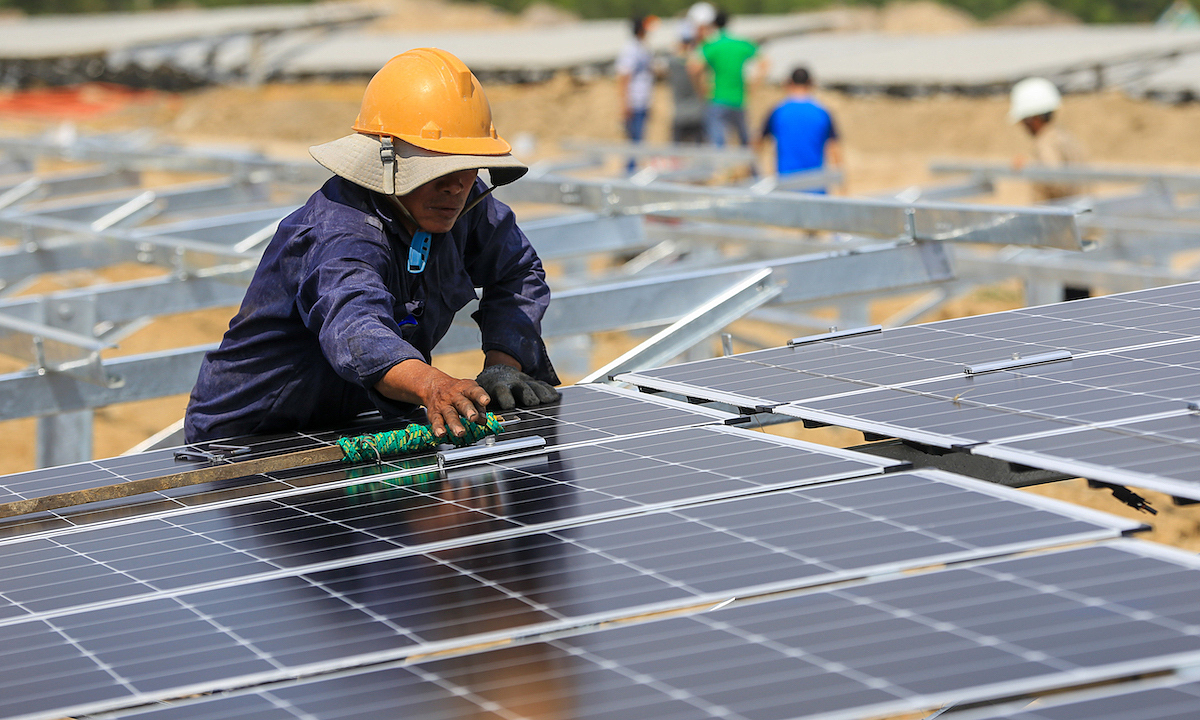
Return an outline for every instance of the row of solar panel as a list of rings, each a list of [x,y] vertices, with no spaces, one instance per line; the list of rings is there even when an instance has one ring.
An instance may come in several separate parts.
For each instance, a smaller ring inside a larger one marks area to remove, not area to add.
[[[939,446],[969,449],[972,453],[1103,481],[1140,486],[1191,499],[1200,499],[1197,451],[1200,446],[1200,416],[1194,410],[1200,387],[1200,347],[1196,319],[1200,303],[1200,282],[811,343],[623,375],[618,378],[642,387],[750,407],[765,406],[780,414]],[[1052,350],[1069,350],[1071,358],[985,373],[966,373],[963,368],[1009,358],[1033,358]]]
[[[414,718],[732,718],[749,720],[865,717],[1046,690],[1190,665],[1200,660],[1200,613],[1193,602],[1200,585],[1194,557],[1150,549],[1146,543],[1115,543],[990,562],[726,607],[707,612],[615,627],[409,664],[351,668],[339,673],[251,687],[216,696],[193,697],[137,716],[152,720],[409,717]],[[1088,714],[1071,705],[1027,714],[1022,718],[1185,717],[1139,706],[1140,713]],[[1194,688],[1158,691],[1168,710],[1198,707]]]
[[[879,472],[899,467],[890,461],[724,427],[728,416],[609,389],[570,388],[560,406],[517,414],[516,433],[538,432],[552,440],[549,454],[434,475],[427,468],[338,469],[220,489],[177,491],[173,498],[9,524],[10,534],[0,541],[0,637],[21,651],[0,656],[0,714],[39,717],[118,707],[241,684],[246,677],[278,680],[434,651],[449,652],[486,639],[571,631],[580,625],[859,578],[920,566],[994,556],[1042,546],[1115,537],[1137,525],[946,474]],[[123,478],[132,479],[175,469],[169,452],[6,477],[5,490],[23,495]],[[251,455],[311,446],[318,437],[262,439]]]
[[[0,574],[0,595],[5,601],[0,634],[23,649],[5,662],[0,707],[63,697],[38,680],[55,679],[64,658],[89,659],[96,665],[72,686],[105,695],[126,686],[169,694],[195,682],[227,683],[241,673],[298,672],[305,666],[389,648],[396,657],[431,651],[436,644],[529,626],[569,627],[598,614],[611,617],[704,602],[707,596],[800,587],[913,566],[996,554],[1047,544],[1107,537],[1132,529],[1132,524],[1070,518],[1074,513],[1061,507],[1037,508],[970,481],[899,474],[683,507],[485,542],[469,536],[424,552],[370,552],[351,539],[356,533],[342,522],[292,524],[276,513],[251,524],[234,514],[231,527],[212,517],[182,528],[152,517],[149,529],[119,525],[7,544]],[[406,508],[391,521],[470,531],[476,523],[456,527],[464,497],[449,507]],[[280,567],[283,552],[306,557],[308,565]],[[121,685],[103,681],[107,673],[122,677]]]
[[[1014,552],[1111,539],[1138,525],[945,473],[907,472],[891,461],[725,427],[726,414],[607,388],[569,388],[559,406],[518,413],[512,435],[538,434],[548,440],[546,454],[438,473],[427,458],[372,467],[314,469],[7,522],[0,531],[0,645],[0,655],[0,716],[42,718],[111,711],[123,716],[148,703],[175,699],[167,717],[363,717],[388,712],[409,717],[855,717],[1021,693],[1179,667],[1200,655],[1199,624],[1184,599],[1200,582],[1193,559],[1128,541],[994,562]],[[167,452],[10,476],[0,486],[18,498],[178,470]],[[332,434],[256,439],[246,456],[269,455],[331,441]]]

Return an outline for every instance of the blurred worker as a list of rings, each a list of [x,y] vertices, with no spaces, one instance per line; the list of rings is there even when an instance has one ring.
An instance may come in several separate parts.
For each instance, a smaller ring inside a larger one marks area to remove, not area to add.
[[[711,32],[717,13],[716,8],[708,2],[702,0],[690,6],[686,14],[684,22],[689,25],[695,30],[697,43],[703,43]]]
[[[527,171],[493,127],[490,108],[479,81],[457,57],[436,48],[410,50],[391,59],[367,85],[353,134],[309,149],[315,159],[335,174],[304,205],[281,222],[220,345],[205,357],[184,419],[188,442],[238,435],[337,427],[372,409],[403,417],[423,405],[435,436],[464,434],[460,418],[479,420],[486,406],[536,405],[556,400],[557,378],[540,335],[540,322],[550,300],[542,265],[508,207],[493,198],[477,171],[486,167],[495,186],[514,182]],[[456,312],[476,297],[476,287],[484,289],[474,318],[481,329],[484,368],[475,379],[454,378],[430,365],[432,349],[446,333]]]
[[[697,44],[697,29],[686,19],[680,25],[680,39],[675,51],[667,60],[666,78],[672,92],[673,102],[672,139],[674,143],[701,144],[704,140],[704,127],[705,103],[688,63],[695,56]]]
[[[840,169],[843,163],[842,153],[836,126],[828,110],[812,98],[813,81],[807,68],[799,67],[793,70],[785,85],[787,95],[784,101],[775,107],[765,122],[757,145],[761,146],[767,137],[774,137],[775,143],[777,173],[781,178],[789,174],[822,169],[827,165]],[[824,193],[824,188],[815,192]]]
[[[646,35],[657,18],[638,16],[631,19],[632,37],[619,54],[616,64],[623,122],[627,139],[634,143],[640,143],[643,139],[653,91],[654,79],[653,57],[645,41]],[[631,157],[628,162],[627,172],[632,173],[636,166],[636,160]]]
[[[1077,141],[1054,122],[1054,113],[1061,107],[1061,96],[1055,85],[1046,78],[1032,77],[1016,83],[1011,91],[1009,119],[1012,123],[1021,123],[1033,138],[1032,165],[1048,168],[1060,168],[1083,163],[1084,155]],[[1035,203],[1081,194],[1085,189],[1077,184],[1061,183],[1034,183]],[[1024,158],[1018,158],[1013,165],[1020,170],[1025,164]]]
[[[702,45],[701,53],[708,70],[709,104],[706,113],[706,133],[709,142],[718,147],[725,146],[727,129],[732,129],[736,133],[741,146],[750,145],[744,109],[746,91],[745,64],[757,55],[757,46],[750,41],[730,35],[725,31],[730,17],[722,10],[718,10],[713,21],[715,35]],[[754,82],[760,81],[765,71],[765,63],[759,60],[754,76]]]

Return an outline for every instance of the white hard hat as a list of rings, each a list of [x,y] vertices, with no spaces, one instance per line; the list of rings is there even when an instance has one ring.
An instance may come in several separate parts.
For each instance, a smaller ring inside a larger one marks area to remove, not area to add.
[[[1046,78],[1032,77],[1020,81],[1014,85],[1011,93],[1010,108],[1008,116],[1010,122],[1017,123],[1027,118],[1038,116],[1055,111],[1061,106],[1061,96],[1056,86]]]
[[[687,11],[686,18],[696,27],[702,27],[710,25],[715,21],[716,15],[716,10],[714,6],[707,2],[701,1],[693,4]]]

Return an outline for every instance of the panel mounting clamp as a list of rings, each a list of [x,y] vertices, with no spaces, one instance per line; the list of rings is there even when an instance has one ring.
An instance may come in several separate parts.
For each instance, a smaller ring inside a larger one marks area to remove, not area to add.
[[[488,438],[482,443],[467,447],[444,450],[437,453],[437,462],[439,469],[444,470],[456,466],[499,459],[503,457],[534,455],[544,452],[546,443],[541,436],[532,436],[528,437],[494,442],[494,438]],[[487,440],[493,440],[490,444]]]
[[[833,339],[877,333],[882,332],[882,325],[874,325],[859,328],[855,328],[843,330],[837,330],[836,327],[831,328],[829,332],[794,338],[788,341],[787,346],[792,347]]]
[[[1022,357],[1018,353],[1014,353],[1011,359],[990,362],[972,366],[965,366],[962,371],[968,375],[973,375],[1030,366],[1039,364],[1072,359],[1072,353],[1067,350],[1060,350]]]

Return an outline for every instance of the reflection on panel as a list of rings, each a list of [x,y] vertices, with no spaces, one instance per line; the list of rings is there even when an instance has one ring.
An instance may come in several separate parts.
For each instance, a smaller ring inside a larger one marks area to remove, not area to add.
[[[504,439],[540,436],[551,448],[705,424],[719,424],[733,416],[726,413],[643,396],[613,388],[593,386],[564,387],[562,400],[546,407],[508,412]],[[229,482],[212,483],[29,516],[0,522],[0,538],[23,534],[226,501],[234,498],[292,494],[315,485],[350,481],[373,475],[413,475],[432,461],[425,457],[387,461],[378,467],[370,464],[350,468],[334,463],[257,475]],[[174,448],[33,471],[0,477],[0,502],[160,476],[205,466],[203,461],[177,461]],[[330,445],[340,436],[383,431],[400,425],[384,423],[377,416],[340,433],[291,433],[282,435],[235,439],[215,444],[201,444],[197,448],[239,448],[232,460],[243,461]]]
[[[32,613],[95,604],[207,584],[239,582],[247,578],[311,567],[342,567],[413,554],[416,548],[477,542],[492,536],[540,527],[560,527],[698,500],[876,473],[893,462],[843,451],[795,444],[757,433],[692,428],[644,438],[617,439],[601,445],[577,447],[507,462],[403,478],[398,484],[373,481],[266,501],[252,499],[225,507],[195,509],[37,537],[17,538],[0,545],[0,615]]]

